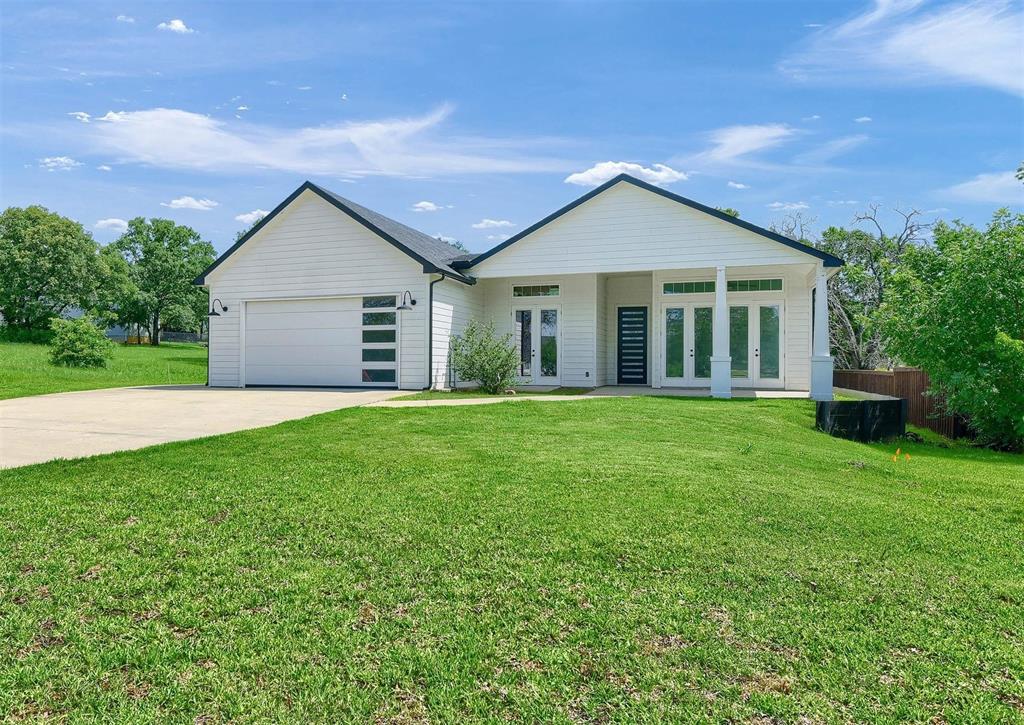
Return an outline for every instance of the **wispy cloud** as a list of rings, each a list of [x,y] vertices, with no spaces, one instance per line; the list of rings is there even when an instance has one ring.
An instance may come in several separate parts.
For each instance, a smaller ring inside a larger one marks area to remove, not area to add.
[[[161,206],[177,209],[187,209],[208,211],[219,205],[218,202],[208,199],[197,199],[191,196],[183,196],[168,202],[161,202]]]
[[[261,209],[255,209],[255,210],[237,215],[234,218],[234,219],[247,225],[250,225],[261,219],[269,214],[269,211]]]
[[[39,160],[39,166],[49,171],[65,170],[69,170],[82,165],[82,163],[68,156],[59,156],[55,157],[46,157]]]
[[[491,234],[486,236],[486,240],[494,242],[500,242],[506,240],[511,236],[508,234]]]
[[[1016,206],[1024,206],[1024,184],[1017,180],[1013,171],[991,173],[982,173],[969,180],[947,188],[942,192],[945,196],[962,201],[991,204],[1002,204]]]
[[[180,19],[173,19],[168,21],[159,23],[157,27],[159,29],[181,34],[186,34],[195,33],[194,29],[187,26],[185,22]]]
[[[562,141],[550,139],[527,139],[442,136],[442,125],[452,108],[445,105],[425,115],[408,118],[356,121],[314,127],[288,128],[222,120],[179,109],[157,108],[143,111],[109,112],[80,130],[89,149],[125,161],[154,167],[223,173],[268,170],[349,177],[372,175],[401,176],[424,176],[466,173],[509,173],[565,170],[569,162],[542,153]]]
[[[626,173],[649,183],[661,186],[688,179],[686,174],[663,164],[654,164],[650,167],[645,167],[639,163],[606,161],[597,163],[584,171],[573,173],[564,179],[565,183],[587,186],[597,186],[609,180],[622,173]]]
[[[859,124],[872,122],[872,117],[868,116],[861,116],[854,119],[853,118],[854,122]]]
[[[835,207],[848,206],[855,205],[859,203],[857,200],[829,200],[827,202],[828,206]]]
[[[96,168],[101,171],[108,172],[112,170],[112,168],[108,165],[100,165]]]
[[[89,123],[91,118],[90,114],[85,112],[71,112],[66,115],[68,115],[83,123]]]
[[[127,231],[128,223],[126,220],[117,218],[109,218],[99,220],[95,223],[94,228],[100,230],[111,229],[122,234]]]
[[[707,135],[711,143],[710,148],[698,155],[699,159],[712,163],[731,164],[749,161],[748,157],[755,153],[776,147],[790,140],[797,134],[796,130],[784,124],[772,123],[770,124],[740,125],[729,126],[712,131]]]
[[[484,218],[479,222],[472,225],[473,229],[482,229],[501,228],[514,227],[515,224],[507,220],[497,220],[488,218]]]
[[[116,16],[115,20],[119,22],[131,24],[135,23],[135,19],[133,17],[121,14],[123,15]]]
[[[411,210],[415,212],[435,212],[444,208],[444,207],[433,202],[429,201],[421,201],[412,205]]]
[[[810,208],[809,204],[801,201],[799,202],[780,202],[776,201],[767,205],[768,208],[777,211],[801,211]]]
[[[732,181],[728,181],[727,186],[734,189],[740,190],[744,190],[750,188],[749,185],[743,183]]]
[[[800,154],[796,158],[797,163],[811,165],[823,164],[866,143],[871,138],[865,134],[856,134],[831,140]]]
[[[871,9],[839,25],[817,32],[794,53],[780,63],[781,70],[799,80],[815,80],[833,83],[838,80],[862,83],[896,82],[921,84],[964,83],[984,86],[1024,96],[1024,55],[1020,49],[1021,28],[1024,24],[1024,14],[1020,4],[1002,0],[976,0],[952,2],[931,8],[921,0],[876,0]]]

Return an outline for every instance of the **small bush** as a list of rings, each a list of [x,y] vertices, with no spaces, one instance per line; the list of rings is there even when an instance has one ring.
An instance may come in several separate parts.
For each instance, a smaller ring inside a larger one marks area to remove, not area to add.
[[[51,325],[53,336],[50,345],[50,360],[52,364],[73,367],[105,367],[113,354],[113,344],[97,326],[86,316],[75,320],[53,319]]]
[[[480,324],[472,320],[461,335],[453,338],[452,351],[452,365],[459,378],[465,381],[476,381],[483,392],[495,394],[501,393],[515,384],[518,364],[518,355],[512,344],[512,333],[497,338],[492,323]]]

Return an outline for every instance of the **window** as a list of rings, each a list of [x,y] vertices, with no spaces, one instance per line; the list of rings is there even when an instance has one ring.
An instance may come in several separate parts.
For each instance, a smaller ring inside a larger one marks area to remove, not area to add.
[[[369,343],[396,343],[396,330],[371,330],[362,330],[362,341],[364,344]]]
[[[752,280],[731,280],[727,282],[727,291],[732,292],[782,291],[782,279],[754,279]]]
[[[362,351],[362,361],[367,362],[396,362],[396,350],[393,348],[387,349],[365,348]]]
[[[672,282],[664,283],[663,290],[664,294],[682,294],[713,293],[715,290],[715,282],[711,280],[706,281],[684,282]]]
[[[396,312],[364,312],[362,315],[362,325],[367,326],[396,325]]]
[[[366,383],[394,383],[396,380],[396,371],[393,369],[362,369],[362,381]]]
[[[672,378],[682,378],[684,374],[685,350],[685,308],[667,308],[665,312],[665,351],[666,365],[665,376]]]
[[[396,308],[396,296],[391,295],[389,296],[370,296],[362,298],[362,306],[364,309],[369,308]]]
[[[560,285],[513,285],[513,297],[547,297],[560,295]]]
[[[749,378],[749,309],[746,305],[730,307],[730,322],[729,327],[731,366],[731,378]]]

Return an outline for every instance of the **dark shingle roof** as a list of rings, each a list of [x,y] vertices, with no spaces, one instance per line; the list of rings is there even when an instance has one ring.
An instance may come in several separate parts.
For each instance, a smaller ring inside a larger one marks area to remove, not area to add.
[[[311,182],[307,181],[235,243],[195,280],[195,284],[204,284],[207,275],[222,263],[293,201],[306,190],[310,190],[397,248],[422,264],[425,272],[440,272],[471,285],[475,280],[452,267],[450,263],[467,256],[464,251],[342,197]]]

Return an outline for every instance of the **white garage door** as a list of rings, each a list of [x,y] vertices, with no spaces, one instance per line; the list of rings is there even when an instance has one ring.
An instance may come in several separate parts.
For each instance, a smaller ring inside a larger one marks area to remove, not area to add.
[[[395,387],[397,378],[397,329],[396,296],[375,296],[247,302],[245,314],[245,385],[300,386],[354,386]]]

